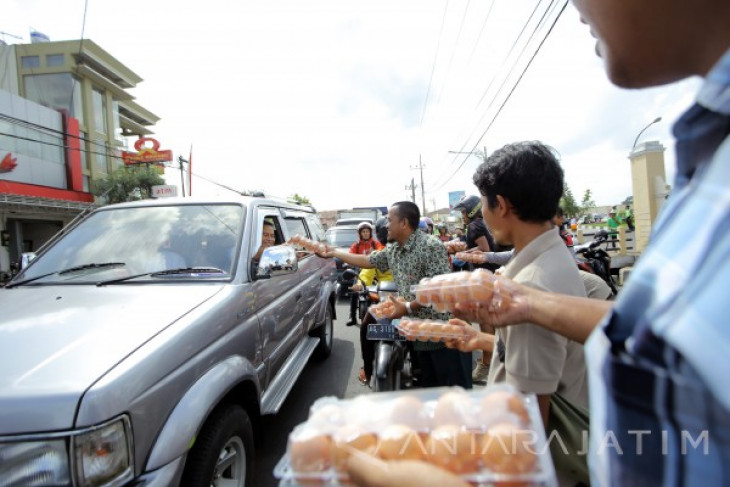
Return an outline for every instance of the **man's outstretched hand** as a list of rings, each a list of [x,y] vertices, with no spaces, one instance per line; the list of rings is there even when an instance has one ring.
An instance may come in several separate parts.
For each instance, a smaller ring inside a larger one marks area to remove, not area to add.
[[[356,485],[362,487],[400,487],[407,486],[432,487],[466,487],[470,485],[452,473],[427,463],[418,461],[383,461],[362,452],[358,452],[348,457],[347,468],[351,481]]]

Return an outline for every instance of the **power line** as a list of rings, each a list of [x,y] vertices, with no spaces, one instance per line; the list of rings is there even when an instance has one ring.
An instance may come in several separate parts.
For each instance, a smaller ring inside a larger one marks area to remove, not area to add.
[[[501,63],[475,107],[475,111],[479,108],[503,69],[512,54],[519,43],[531,21],[535,15],[544,0],[539,0],[524,24]],[[482,115],[467,137],[465,142],[461,144],[458,152],[465,151],[468,142],[484,119],[504,87],[525,51],[526,46],[529,45],[537,29],[534,29],[532,34],[524,44],[522,51],[518,54],[509,70],[505,75],[500,86],[495,93],[492,99]],[[430,184],[429,187],[434,185],[449,171],[446,169],[434,180],[434,184]],[[449,165],[452,166],[459,159],[460,155],[455,155]],[[461,166],[468,160],[468,155],[462,162]],[[454,140],[450,145],[454,146],[458,145]],[[456,139],[461,138],[460,134]],[[549,10],[549,5],[545,12]],[[551,0],[551,3],[556,0]]]
[[[80,59],[82,54],[84,36],[85,32],[86,19],[88,6],[88,0],[85,0],[82,21],[82,25],[81,32],[79,40],[78,59]],[[77,81],[76,77],[72,75],[72,84],[71,88],[69,108],[73,110],[73,102],[74,98],[75,88]]]
[[[475,43],[471,53],[467,64],[470,65],[472,60],[480,41],[483,34],[486,29],[486,27],[496,0],[492,0],[491,2],[481,29]]]
[[[436,99],[436,104],[440,103],[442,94],[451,71],[457,47],[461,38],[462,32],[469,8],[471,0],[468,0],[461,21],[454,46],[454,47],[451,51],[450,59],[445,73],[443,82],[440,88],[438,97]]]
[[[446,15],[448,8],[450,0],[447,0],[442,18],[442,22],[437,43],[437,45],[428,86],[420,120],[419,127],[422,126],[426,111],[430,94],[431,88],[439,51],[445,23]]]
[[[543,38],[511,89],[487,127],[474,145],[472,151],[478,146],[491,128],[504,107],[509,100],[526,73],[538,53],[553,30],[559,19],[567,6],[568,0],[565,1],[561,9],[558,13],[545,36]],[[439,190],[445,186],[458,172],[468,160],[468,156],[467,155],[459,166],[446,181],[438,187],[431,191],[431,192]]]

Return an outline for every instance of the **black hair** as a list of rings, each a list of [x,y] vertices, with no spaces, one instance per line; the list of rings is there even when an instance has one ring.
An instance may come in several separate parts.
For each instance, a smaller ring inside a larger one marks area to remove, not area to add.
[[[538,141],[528,141],[509,144],[491,154],[487,160],[478,167],[473,177],[473,181],[482,195],[486,197],[488,206],[493,209],[497,203],[497,194],[510,202],[521,221],[538,223],[551,220],[557,212],[559,201],[563,192],[563,171],[557,159],[557,152],[552,148]]]
[[[398,215],[402,218],[406,219],[408,223],[412,230],[418,229],[419,225],[420,215],[420,211],[418,207],[415,203],[408,201],[401,201],[393,204],[392,207],[395,207]]]
[[[564,216],[564,212],[562,208],[563,207],[558,206],[556,212],[556,216],[558,217],[562,217]]]

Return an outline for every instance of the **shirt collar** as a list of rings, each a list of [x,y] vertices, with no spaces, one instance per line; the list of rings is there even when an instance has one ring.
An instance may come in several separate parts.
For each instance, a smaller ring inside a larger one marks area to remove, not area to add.
[[[697,103],[702,106],[712,111],[721,113],[725,115],[730,115],[730,50],[729,48],[707,75],[702,87],[697,96]]]
[[[423,233],[419,230],[417,229],[413,231],[413,232],[409,237],[405,244],[402,246],[398,246],[405,250],[408,251],[414,250],[413,249],[416,244],[419,237],[418,237],[417,233]]]
[[[505,266],[503,274],[505,277],[512,278],[516,275],[529,264],[533,262],[537,257],[546,252],[553,247],[558,246],[566,246],[560,235],[556,227],[553,227],[534,239],[519,252],[515,254],[509,263]]]

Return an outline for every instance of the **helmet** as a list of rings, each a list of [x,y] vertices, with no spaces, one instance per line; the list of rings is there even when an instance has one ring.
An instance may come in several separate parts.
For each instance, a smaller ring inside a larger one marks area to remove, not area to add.
[[[481,210],[482,205],[480,197],[473,195],[464,197],[458,204],[454,206],[454,210],[461,210],[465,211],[469,219],[473,219],[476,218]]]
[[[428,232],[428,226],[426,222],[422,217],[419,222],[418,229],[424,231],[424,232]]]
[[[432,226],[434,225],[432,219],[428,217],[421,217],[420,221],[426,223],[424,224]]]
[[[371,224],[368,222],[364,221],[359,224],[357,228],[358,234],[360,234],[362,230],[366,228],[370,230],[372,237],[373,232],[373,228]]]
[[[447,229],[447,225],[445,223],[441,222],[437,225],[437,229]]]
[[[376,221],[375,226],[375,235],[378,241],[384,245],[388,244],[387,243],[388,223],[387,217],[381,217]]]

